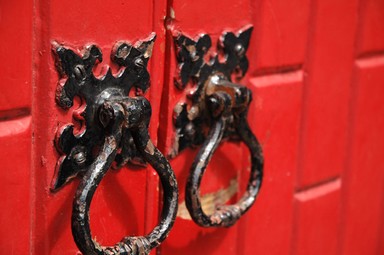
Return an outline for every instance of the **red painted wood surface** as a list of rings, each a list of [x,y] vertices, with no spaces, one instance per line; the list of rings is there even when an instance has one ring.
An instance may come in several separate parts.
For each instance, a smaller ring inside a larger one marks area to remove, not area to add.
[[[189,168],[198,150],[188,149],[170,161],[178,179],[180,191],[180,211],[170,235],[158,250],[151,253],[168,255],[265,254],[384,254],[384,133],[384,29],[384,2],[379,0],[344,0],[340,1],[308,0],[284,1],[280,0],[196,1],[167,0],[153,1],[71,1],[22,0],[0,2],[0,75],[0,160],[2,167],[0,178],[0,199],[2,207],[0,215],[0,254],[78,254],[70,229],[72,201],[78,180],[72,182],[57,193],[50,193],[49,187],[58,155],[52,142],[58,126],[72,121],[71,111],[66,112],[56,106],[54,96],[58,78],[51,50],[51,42],[55,40],[80,50],[85,44],[96,43],[102,48],[104,59],[94,73],[101,76],[110,63],[109,56],[113,43],[118,40],[137,41],[155,30],[157,38],[150,63],[151,87],[147,95],[151,102],[153,111],[150,127],[152,137],[162,151],[168,154],[173,140],[172,112],[175,103],[185,99],[185,93],[172,85],[176,62],[171,32],[177,29],[192,37],[208,32],[213,38],[213,50],[220,34],[225,30],[236,31],[248,24],[255,25],[249,50],[250,68],[242,83],[250,88],[254,94],[248,119],[263,147],[265,159],[265,175],[262,189],[254,207],[234,226],[227,229],[202,229],[190,220],[183,206],[185,184]],[[126,235],[141,235],[149,232],[157,223],[161,197],[157,176],[151,168],[139,170],[125,169],[108,172],[97,191],[91,207],[91,225],[94,237],[103,244],[112,244]],[[231,197],[231,202],[240,196],[248,177],[249,161],[246,149],[239,143],[225,143],[218,149],[203,179],[202,194],[213,194],[237,182],[239,191]]]
[[[289,254],[293,230],[292,222],[294,217],[292,199],[294,192],[295,171],[297,164],[297,149],[299,138],[301,99],[303,84],[303,73],[300,69],[289,73],[265,75],[251,78],[249,84],[254,94],[254,106],[249,113],[249,120],[254,131],[258,136],[263,147],[265,160],[265,175],[259,199],[241,224],[241,238],[244,251],[243,254],[251,254],[256,251],[268,250],[269,254]],[[247,245],[251,237],[262,241]],[[243,177],[243,184],[248,176]]]
[[[34,119],[33,130],[35,141],[33,145],[33,169],[32,174],[33,184],[31,198],[34,202],[32,206],[33,219],[32,228],[32,244],[31,253],[36,254],[75,254],[78,250],[73,240],[70,227],[72,201],[78,180],[72,182],[57,193],[52,194],[48,189],[58,155],[53,145],[55,132],[59,126],[72,121],[71,113],[57,108],[54,98],[58,76],[54,66],[54,61],[51,51],[51,42],[54,40],[80,50],[87,44],[94,43],[100,46],[103,52],[103,62],[93,71],[97,75],[103,76],[106,69],[102,67],[110,64],[110,54],[113,44],[118,40],[134,41],[145,38],[153,31],[159,32],[152,61],[163,62],[162,46],[164,49],[164,36],[159,21],[165,15],[161,12],[166,8],[158,1],[155,6],[153,1],[115,1],[107,4],[103,1],[37,1],[35,13],[34,36],[34,86],[32,114]],[[152,170],[130,170],[124,168],[117,171],[110,171],[98,188],[91,205],[90,213],[92,234],[102,244],[111,245],[119,241],[126,235],[142,235],[150,231],[157,222],[158,201],[157,196],[157,180]],[[151,121],[151,136],[156,140],[160,100],[159,94],[162,89],[162,65],[155,65],[151,61],[152,86],[148,96],[152,99],[153,117]],[[112,66],[116,73],[116,68]]]
[[[351,98],[351,106],[353,114],[350,117],[351,129],[349,135],[348,157],[347,170],[343,176],[346,181],[344,188],[343,213],[342,223],[345,228],[343,229],[342,250],[345,254],[362,254],[360,253],[375,254],[380,248],[383,252],[383,243],[381,237],[383,234],[383,208],[384,195],[383,191],[384,179],[382,153],[384,150],[384,140],[380,135],[384,127],[384,109],[382,96],[384,80],[384,56],[375,56],[356,60],[354,64],[354,76],[353,87]]]
[[[31,180],[31,148],[32,140],[31,131],[32,73],[31,69],[32,65],[32,1],[25,0],[15,5],[10,1],[0,3],[0,38],[2,38],[0,45],[0,74],[1,78],[0,87],[0,160],[1,164],[0,183],[0,199],[1,203],[0,222],[0,245],[2,254],[28,254],[31,248],[30,237],[33,219],[31,208],[32,202],[30,198]],[[15,17],[18,17],[18,22],[15,22]]]
[[[175,104],[186,99],[187,90],[181,91],[174,86],[173,81],[176,68],[176,61],[172,35],[172,31],[181,31],[192,38],[204,32],[209,33],[212,39],[212,53],[216,50],[217,41],[224,29],[232,30],[241,28],[248,24],[252,23],[249,8],[250,2],[246,0],[238,1],[230,7],[217,0],[210,1],[198,0],[188,4],[183,1],[174,1],[170,3],[169,18],[166,23],[168,30],[168,43],[170,48],[167,55],[169,63],[165,73],[166,82],[163,93],[161,124],[159,131],[160,146],[166,153],[171,151],[174,131],[172,121],[173,108]],[[199,253],[216,255],[223,254],[238,254],[239,241],[238,225],[231,228],[202,228],[196,225],[192,220],[181,215],[179,209],[179,215],[172,231],[161,249],[163,254],[182,254],[186,255]],[[218,148],[207,168],[206,173],[202,181],[201,196],[214,193],[230,186],[231,180],[237,181],[240,172],[245,171],[241,164],[241,156],[242,150],[239,144],[227,143]],[[179,204],[181,208],[184,203],[185,184],[189,173],[189,169],[198,150],[187,149],[170,162],[174,169],[180,186],[180,195]],[[215,10],[216,15],[209,14],[206,10]]]

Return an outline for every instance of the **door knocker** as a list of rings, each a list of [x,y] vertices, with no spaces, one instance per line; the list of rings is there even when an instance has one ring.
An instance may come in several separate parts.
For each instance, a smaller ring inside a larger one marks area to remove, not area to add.
[[[189,99],[189,106],[185,102],[177,104],[174,110],[174,124],[176,132],[173,150],[170,156],[175,157],[183,148],[202,145],[192,165],[186,187],[185,200],[187,208],[193,220],[199,225],[205,227],[223,226],[227,227],[231,226],[252,206],[261,187],[263,172],[263,159],[261,147],[247,122],[247,114],[252,95],[251,91],[243,85],[232,83],[232,80],[238,80],[244,76],[248,68],[248,62],[246,54],[252,30],[252,27],[247,27],[236,35],[231,32],[224,33],[221,37],[218,47],[218,54],[210,57],[207,62],[205,56],[211,46],[211,37],[206,34],[201,35],[195,40],[178,33],[175,37],[178,65],[178,75],[175,79],[175,84],[179,89],[184,89],[189,81],[196,87]],[[240,140],[248,147],[251,157],[251,172],[246,192],[236,204],[218,206],[212,215],[204,214],[200,199],[200,184],[206,168],[213,154],[223,139]]]
[[[58,161],[51,187],[52,191],[56,191],[77,175],[82,177],[74,198],[72,216],[72,231],[75,242],[82,253],[87,255],[102,254],[128,254],[132,255],[147,254],[161,243],[167,236],[174,222],[177,211],[178,189],[174,173],[166,159],[153,144],[149,136],[148,127],[151,114],[151,106],[148,100],[141,96],[132,97],[128,96],[131,89],[144,92],[149,88],[150,82],[147,64],[152,52],[155,37],[153,33],[150,37],[133,45],[127,42],[117,42],[112,51],[111,60],[119,66],[120,70],[117,75],[113,75],[110,69],[104,77],[100,78],[95,77],[92,70],[96,64],[102,61],[102,51],[95,45],[91,45],[85,48],[81,56],[70,49],[57,43],[53,44],[53,51],[56,58],[56,65],[60,78],[57,88],[56,101],[61,108],[66,109],[72,107],[74,97],[78,95],[85,104],[82,112],[74,113],[74,118],[85,124],[85,129],[78,134],[74,134],[74,127],[71,123],[61,127],[57,133],[55,144],[61,156]],[[111,166],[119,168],[129,162],[133,162],[138,159],[147,162],[158,172],[163,189],[163,209],[160,222],[148,235],[137,237],[125,237],[115,245],[110,247],[103,247],[92,239],[89,221],[89,211],[92,198],[98,185]]]

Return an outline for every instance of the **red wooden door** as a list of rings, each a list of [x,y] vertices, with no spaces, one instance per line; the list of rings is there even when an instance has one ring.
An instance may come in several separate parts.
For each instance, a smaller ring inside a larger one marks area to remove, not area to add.
[[[0,217],[0,254],[79,254],[70,229],[73,196],[79,181],[75,180],[55,194],[48,188],[59,156],[53,143],[57,127],[72,121],[72,111],[64,111],[57,107],[54,99],[58,78],[51,49],[54,40],[78,50],[90,43],[98,44],[103,52],[103,60],[93,72],[101,77],[109,64],[115,74],[118,68],[108,59],[112,46],[118,40],[136,41],[145,38],[153,31],[158,33],[150,62],[151,88],[147,94],[152,106],[150,134],[163,154],[171,152],[174,133],[172,118],[174,105],[184,99],[188,90],[182,91],[173,86],[176,62],[172,33],[179,30],[192,38],[207,32],[213,40],[212,53],[223,30],[235,32],[252,23],[254,28],[247,54],[251,66],[241,82],[254,92],[248,118],[252,129],[262,144],[265,160],[264,178],[262,188],[254,206],[232,228],[201,228],[192,221],[185,207],[184,194],[186,179],[197,149],[187,149],[170,161],[178,179],[180,196],[178,215],[170,235],[153,254],[175,255],[212,254],[384,254],[384,160],[384,106],[382,96],[384,92],[384,3],[379,0],[312,0],[280,1],[276,0],[206,1],[105,1],[0,1],[0,71],[2,79],[0,90],[0,157],[3,165],[0,177],[0,199],[2,206]],[[141,235],[149,232],[156,225],[161,204],[161,189],[155,171],[149,167],[145,169],[123,169],[108,172],[97,191],[91,207],[91,226],[93,236],[104,245],[110,245],[127,235]],[[202,196],[209,211],[218,202],[234,202],[244,192],[250,165],[247,151],[243,144],[227,142],[220,146],[207,170],[202,186]],[[77,100],[76,108],[82,103]]]
[[[32,1],[26,1],[1,3],[2,26],[2,38],[10,38],[0,45],[4,57],[10,48],[16,47],[15,56],[6,56],[2,65],[8,84],[2,84],[1,110],[6,122],[2,122],[2,156],[6,162],[8,171],[1,180],[5,190],[1,198],[6,201],[3,208],[8,208],[1,215],[1,240],[2,254],[76,254],[78,250],[72,238],[70,218],[74,193],[79,182],[75,180],[57,193],[52,193],[49,189],[58,155],[54,145],[56,129],[64,124],[74,122],[71,111],[63,111],[55,104],[55,89],[59,81],[52,52],[52,42],[56,41],[67,45],[78,51],[90,43],[98,44],[103,52],[103,60],[94,71],[97,77],[104,75],[110,62],[109,56],[114,43],[119,40],[135,41],[148,37],[152,31],[156,31],[158,35],[151,63],[157,68],[150,68],[152,82],[151,91],[153,114],[151,128],[152,137],[156,142],[156,137],[162,87],[164,40],[162,22],[166,3],[155,3],[151,1],[117,1],[109,3],[102,1]],[[132,170],[122,169],[110,174],[102,182],[96,193],[91,206],[91,228],[94,236],[101,244],[112,245],[126,235],[142,235],[148,232],[157,224],[158,190],[158,181],[152,170]],[[77,100],[73,109],[79,108],[80,100]],[[19,15],[21,18],[20,23],[13,22]],[[112,66],[113,72],[117,72],[116,66]],[[124,200],[125,205],[121,205],[120,200]]]

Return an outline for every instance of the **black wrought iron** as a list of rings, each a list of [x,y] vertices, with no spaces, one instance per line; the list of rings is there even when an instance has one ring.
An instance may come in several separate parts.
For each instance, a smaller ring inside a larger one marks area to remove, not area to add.
[[[112,51],[111,60],[119,66],[121,70],[114,76],[110,68],[105,76],[100,78],[95,77],[92,70],[97,63],[102,61],[102,54],[100,49],[95,45],[86,46],[81,55],[66,47],[57,43],[53,44],[53,51],[56,58],[56,66],[60,76],[56,96],[56,102],[62,109],[67,109],[73,106],[74,96],[80,97],[82,104],[81,110],[73,112],[74,118],[86,127],[75,134],[73,124],[64,125],[57,133],[56,146],[58,150],[62,155],[58,161],[51,188],[55,192],[76,176],[81,176],[82,180],[77,189],[73,203],[72,222],[72,231],[74,239],[81,252],[88,255],[99,254],[129,254],[133,255],[147,254],[165,239],[173,225],[176,216],[177,208],[178,192],[176,179],[169,163],[153,144],[148,133],[148,127],[151,114],[151,107],[148,100],[139,95],[147,90],[150,84],[147,64],[151,54],[155,37],[153,33],[150,37],[133,45],[127,42],[117,42]],[[116,169],[128,163],[137,162],[138,157],[140,162],[148,162],[158,172],[164,192],[163,207],[160,223],[147,236],[133,237],[125,237],[114,246],[106,247],[102,246],[92,239],[89,221],[89,214],[90,204],[97,187],[104,176],[113,164]],[[136,89],[137,97],[130,97],[129,93],[132,88]]]
[[[199,151],[192,165],[186,187],[186,205],[193,220],[198,224],[205,227],[218,226],[231,226],[252,206],[261,187],[263,172],[263,159],[261,147],[250,129],[246,118],[249,105],[252,99],[252,92],[244,86],[232,82],[232,80],[239,81],[245,74],[248,68],[248,61],[246,55],[252,30],[252,27],[246,27],[236,35],[231,32],[226,32],[221,36],[218,46],[218,54],[206,57],[212,44],[209,35],[201,35],[195,40],[180,34],[175,37],[179,74],[175,79],[175,85],[183,90],[190,81],[195,88],[189,95],[188,101],[177,104],[174,110],[174,124],[176,131],[174,145],[170,157],[174,157],[185,148],[201,146]],[[200,198],[200,185],[205,170],[212,156],[223,139],[242,141],[248,147],[251,157],[251,172],[246,192],[236,204],[230,205],[220,205],[212,215],[206,215],[202,209]]]

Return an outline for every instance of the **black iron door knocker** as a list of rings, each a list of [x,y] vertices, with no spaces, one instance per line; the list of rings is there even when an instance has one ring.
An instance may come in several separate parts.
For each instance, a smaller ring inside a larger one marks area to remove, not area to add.
[[[250,90],[244,86],[232,82],[232,80],[238,80],[243,77],[248,68],[248,61],[246,57],[246,53],[249,43],[252,27],[246,27],[236,35],[231,32],[224,33],[221,37],[218,47],[218,54],[212,56],[206,61],[206,56],[211,46],[211,37],[205,33],[194,40],[185,36],[180,33],[175,37],[179,74],[175,80],[175,84],[181,89],[185,89],[187,82],[192,82],[196,88],[190,97],[190,104],[180,103],[174,108],[174,123],[176,131],[175,143],[171,157],[176,156],[180,151],[189,146],[202,145],[192,165],[186,187],[185,202],[192,219],[199,225],[204,227],[219,226],[231,226],[252,206],[261,187],[263,172],[263,159],[261,147],[249,126],[246,117],[252,94]],[[246,192],[236,204],[218,206],[213,214],[209,215],[205,214],[202,208],[200,197],[200,186],[204,172],[213,154],[224,138],[240,140],[248,147],[251,157],[251,172]]]
[[[176,216],[178,195],[177,183],[173,171],[165,158],[153,144],[148,133],[148,126],[151,115],[151,107],[149,101],[142,96],[132,97],[128,96],[131,89],[135,87],[137,94],[144,92],[149,88],[149,74],[147,70],[147,64],[152,52],[155,36],[151,35],[148,39],[132,45],[126,42],[118,42],[113,49],[111,59],[121,68],[117,75],[112,75],[110,68],[104,77],[100,78],[95,77],[92,70],[97,63],[102,61],[102,52],[96,45],[91,45],[85,48],[81,56],[65,46],[55,43],[53,48],[56,58],[56,64],[60,77],[56,94],[57,104],[64,109],[72,108],[74,96],[78,96],[86,103],[81,112],[74,112],[74,118],[85,124],[85,129],[78,134],[74,134],[74,128],[72,124],[65,125],[57,132],[56,146],[62,155],[58,161],[51,189],[55,192],[75,176],[82,176],[82,180],[77,189],[73,203],[72,222],[72,231],[74,239],[81,252],[87,255],[102,254],[124,254],[129,255],[148,254],[150,250],[158,246],[167,236],[172,226]],[[163,207],[160,223],[148,235],[139,237],[125,237],[115,245],[110,247],[103,247],[92,239],[89,221],[89,215],[90,203],[98,185],[111,166],[119,167],[138,159],[147,162],[158,172],[164,192]]]

